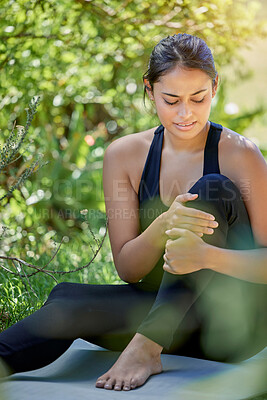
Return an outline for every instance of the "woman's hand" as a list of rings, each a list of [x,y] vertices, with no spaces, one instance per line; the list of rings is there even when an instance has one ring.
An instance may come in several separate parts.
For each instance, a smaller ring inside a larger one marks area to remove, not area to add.
[[[168,210],[161,215],[164,219],[164,223],[165,229],[180,228],[188,230],[192,232],[201,237],[205,234],[213,234],[215,229],[218,225],[213,215],[197,209],[187,207],[182,204],[186,202],[194,200],[198,197],[198,194],[185,193],[177,196]]]
[[[173,228],[173,229],[166,231],[166,233],[171,239],[167,240],[165,248],[165,253],[163,257],[165,262],[163,266],[163,269],[168,272],[174,274],[186,274],[194,272],[206,267],[205,266],[205,252],[207,244],[196,234],[186,229]]]

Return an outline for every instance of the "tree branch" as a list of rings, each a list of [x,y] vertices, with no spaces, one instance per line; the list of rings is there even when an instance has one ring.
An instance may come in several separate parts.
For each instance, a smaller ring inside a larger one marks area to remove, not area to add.
[[[91,259],[87,264],[69,271],[57,271],[49,269],[46,269],[47,267],[52,261],[58,253],[63,241],[63,237],[56,251],[49,261],[45,266],[41,267],[27,262],[17,257],[9,256],[0,256],[0,259],[14,262],[18,262],[21,265],[31,268],[35,270],[35,272],[28,274],[24,272],[26,277],[28,278],[40,272],[43,272],[51,277],[57,282],[56,278],[52,275],[55,274],[62,275],[76,272],[84,269],[88,267],[94,260],[98,254],[103,245],[107,232],[107,220],[106,223],[106,227],[104,235],[101,241],[100,241],[93,235],[95,242],[97,245],[97,249],[94,253],[93,257]],[[16,273],[10,270],[2,265],[0,267],[14,275],[21,276],[18,272]]]

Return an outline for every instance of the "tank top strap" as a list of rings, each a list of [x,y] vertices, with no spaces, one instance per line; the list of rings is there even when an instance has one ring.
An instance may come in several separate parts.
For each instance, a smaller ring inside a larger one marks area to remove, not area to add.
[[[218,145],[223,127],[220,125],[210,121],[210,128],[208,134],[204,151],[204,160],[203,175],[211,174],[212,173],[216,173],[220,174],[219,162],[218,155]]]
[[[159,181],[160,173],[161,157],[164,133],[164,126],[161,125],[155,130],[153,139],[151,143],[142,174],[139,186],[138,195],[140,205],[144,201],[159,196]],[[223,127],[222,126],[210,121],[210,126],[204,150],[204,158],[203,175],[214,173],[220,174],[218,155],[218,145]]]
[[[164,133],[164,128],[162,124],[155,130],[154,135],[147,157],[143,171],[139,187],[138,194],[138,198],[140,203],[148,199],[155,197],[159,192],[159,183],[160,169],[162,148]]]

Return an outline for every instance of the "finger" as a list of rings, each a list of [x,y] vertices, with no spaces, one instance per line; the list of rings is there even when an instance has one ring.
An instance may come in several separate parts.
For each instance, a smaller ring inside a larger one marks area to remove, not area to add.
[[[164,263],[163,265],[163,269],[167,272],[168,272],[172,273],[173,271],[169,266],[168,264]]]
[[[182,237],[180,236],[185,236],[187,235],[189,231],[185,229],[179,228],[175,228],[177,227],[170,229],[165,231],[166,234],[171,237],[173,236],[177,236]],[[167,240],[166,245],[168,245],[169,240]]]
[[[175,215],[180,216],[178,217],[182,216],[180,215],[202,220],[215,221],[215,217],[213,215],[197,209],[184,207],[179,207],[174,210]]]
[[[202,234],[211,235],[214,233],[214,229],[210,228],[200,228],[196,230],[192,229],[190,229],[191,231],[192,232],[196,234],[202,233],[200,234],[204,235]]]
[[[168,257],[166,253],[163,255],[163,258],[166,264],[168,264],[170,267],[171,261]]]
[[[186,194],[181,194],[176,197],[175,200],[177,202],[181,203],[186,202],[191,200],[195,200],[198,196],[198,194],[184,193]]]
[[[168,239],[165,244],[165,246],[166,250],[169,246],[170,245],[171,245],[173,241],[170,239]],[[166,230],[165,234],[167,232]]]
[[[177,228],[173,228],[171,229],[170,229],[166,231],[165,232],[167,236],[171,239],[177,239],[181,237],[181,236],[175,229]],[[167,249],[168,247],[168,245],[172,243],[172,240],[167,240],[165,245],[166,247]]]
[[[193,233],[199,236],[200,237],[202,237],[205,232],[201,231],[202,230],[198,231],[197,231],[192,227],[181,226],[181,227],[191,231]],[[180,235],[175,235],[175,233],[171,234],[167,234],[172,240],[175,239],[177,239],[181,237]],[[174,238],[173,236],[174,234]]]
[[[184,229],[192,231],[190,232],[199,233],[208,234],[212,234],[214,233],[214,229],[209,227],[200,226],[196,225],[183,224],[179,224],[179,228],[183,228]],[[176,226],[172,227],[175,228],[175,227]]]
[[[178,224],[179,222],[179,228],[182,224],[187,225],[194,225],[200,227],[217,228],[219,225],[217,221],[204,219],[192,217],[184,216],[180,216],[179,218],[175,215],[170,221],[170,223],[175,223],[176,220]]]
[[[169,268],[173,269],[172,268],[171,263],[171,260],[168,258],[166,252],[163,256],[163,257],[165,264],[169,266]]]
[[[191,237],[195,236],[199,237],[203,236],[202,235],[201,231],[200,234],[189,230],[188,229],[174,228],[173,228],[166,231],[165,232],[171,239],[172,240],[168,239],[165,246],[166,250],[171,250],[171,249],[177,239],[177,241],[182,237]]]

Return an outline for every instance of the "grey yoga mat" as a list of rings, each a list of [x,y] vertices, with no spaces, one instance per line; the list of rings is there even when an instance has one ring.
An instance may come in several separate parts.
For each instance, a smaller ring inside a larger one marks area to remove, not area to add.
[[[179,356],[162,354],[163,373],[151,376],[143,386],[130,391],[118,391],[95,388],[95,380],[110,368],[117,359],[120,353],[109,351],[80,339],[74,341],[70,348],[57,360],[44,368],[24,373],[15,374],[1,381],[0,386],[0,400],[76,400],[91,399],[95,400],[124,399],[136,399],[192,400],[237,400],[246,399],[267,393],[267,347],[259,353],[250,359],[237,364],[228,364]]]

